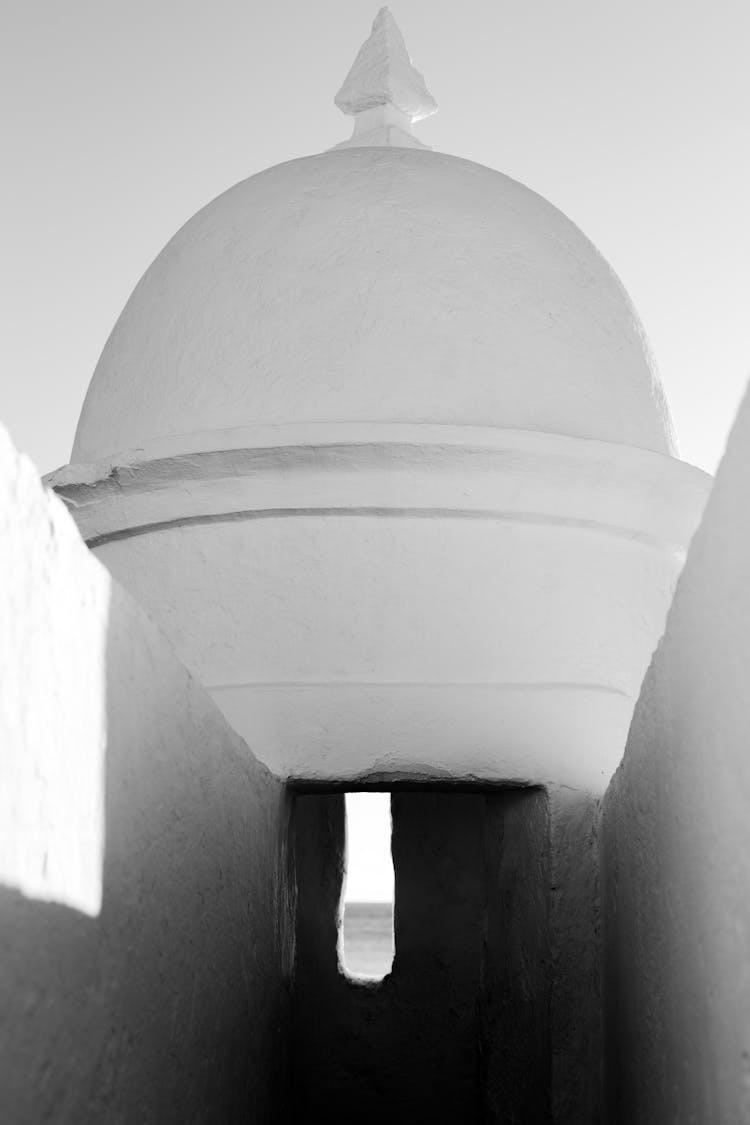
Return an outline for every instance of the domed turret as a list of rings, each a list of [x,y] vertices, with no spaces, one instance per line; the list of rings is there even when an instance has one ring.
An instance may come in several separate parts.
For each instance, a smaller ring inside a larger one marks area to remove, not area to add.
[[[177,233],[138,284],[107,344],[86,397],[70,466],[52,480],[100,556],[171,634],[180,652],[257,753],[283,774],[325,778],[452,775],[601,786],[618,760],[639,683],[662,626],[684,548],[700,515],[705,476],[674,459],[668,411],[636,313],[616,276],[583,234],[549,203],[499,172],[419,146],[411,124],[436,108],[388,12],[381,12],[336,101],[356,118],[353,137],[333,151],[279,165],[246,180],[204,208]]]

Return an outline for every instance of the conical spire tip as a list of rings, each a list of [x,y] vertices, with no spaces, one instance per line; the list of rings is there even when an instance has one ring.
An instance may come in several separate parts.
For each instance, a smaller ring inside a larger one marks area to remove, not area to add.
[[[377,13],[369,37],[362,46],[341,88],[334,99],[336,104],[344,113],[355,117],[355,128],[353,138],[342,146],[374,144],[393,144],[412,147],[425,147],[412,135],[411,124],[435,113],[438,105],[427,89],[423,76],[413,65],[398,26],[389,8],[384,5]]]

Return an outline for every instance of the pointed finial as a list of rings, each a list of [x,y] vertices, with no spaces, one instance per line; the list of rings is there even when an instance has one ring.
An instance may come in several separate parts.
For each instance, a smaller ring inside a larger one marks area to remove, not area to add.
[[[361,48],[341,88],[335,98],[335,103],[344,113],[356,117],[353,138],[335,147],[396,145],[394,146],[426,148],[412,133],[411,124],[436,112],[437,104],[427,89],[422,75],[413,66],[400,31],[389,9],[383,6],[375,18],[370,35]]]

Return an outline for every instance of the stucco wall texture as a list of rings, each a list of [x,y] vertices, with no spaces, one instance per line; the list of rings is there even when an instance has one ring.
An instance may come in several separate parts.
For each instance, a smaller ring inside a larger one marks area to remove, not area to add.
[[[282,1112],[283,1018],[294,947],[283,841],[287,812],[282,785],[261,766],[174,657],[166,641],[84,547],[64,507],[43,489],[31,465],[16,455],[5,435],[0,433],[0,773],[0,1120],[18,1125],[43,1123],[270,1121]]]
[[[542,431],[625,444],[668,454],[673,448],[670,416],[637,315],[616,275],[581,231],[545,199],[499,172],[447,154],[391,147],[354,147],[289,161],[248,178],[201,209],[167,244],[136,287],[108,341],[86,396],[71,460],[92,461],[170,437],[248,425],[329,422],[406,422],[490,426]]]
[[[607,1039],[607,1084],[610,1120],[618,1125],[733,1125],[750,1122],[750,817],[750,760],[747,749],[750,710],[750,400],[745,397],[700,528],[695,535],[668,619],[665,634],[654,658],[635,713],[624,760],[606,793],[602,826],[606,935]]]

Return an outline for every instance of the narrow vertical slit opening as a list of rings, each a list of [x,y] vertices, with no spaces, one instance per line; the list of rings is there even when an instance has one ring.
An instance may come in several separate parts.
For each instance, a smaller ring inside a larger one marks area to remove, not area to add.
[[[392,827],[390,793],[350,792],[345,794],[346,831],[345,868],[342,895],[342,916],[339,932],[339,962],[346,975],[354,979],[366,981],[380,981],[391,971],[394,955],[394,873],[391,848]]]

